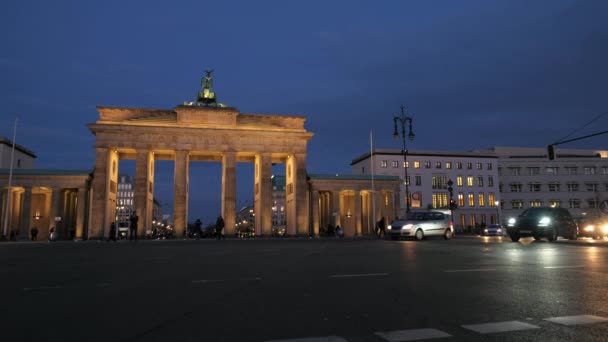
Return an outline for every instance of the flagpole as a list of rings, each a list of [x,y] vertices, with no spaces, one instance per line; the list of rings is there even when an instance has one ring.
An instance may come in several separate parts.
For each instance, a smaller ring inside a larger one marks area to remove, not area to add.
[[[12,146],[10,163],[9,172],[8,184],[7,193],[7,199],[5,211],[4,224],[2,239],[6,241],[7,235],[8,221],[10,202],[12,195],[11,189],[12,185],[12,179],[13,167],[14,155],[16,136],[17,118],[15,118],[13,133]]]
[[[374,179],[374,166],[373,141],[373,133],[371,129],[370,130],[370,152],[371,172],[371,176],[372,198],[372,221],[373,219],[372,234],[375,234],[376,222],[375,209],[376,199]]]

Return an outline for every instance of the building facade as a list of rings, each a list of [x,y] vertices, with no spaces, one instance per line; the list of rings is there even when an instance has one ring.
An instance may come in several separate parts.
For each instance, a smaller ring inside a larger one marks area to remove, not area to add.
[[[516,216],[525,209],[530,207],[547,206],[567,208],[573,216],[579,217],[600,215],[599,207],[602,202],[608,199],[608,151],[600,150],[556,149],[556,156],[555,160],[548,160],[547,148],[494,147],[484,151],[494,153],[498,158],[498,172],[502,211],[505,218]]]
[[[129,220],[131,214],[134,210],[134,177],[124,174],[118,175],[118,182],[116,212],[116,224],[118,231],[122,233],[128,231],[130,221]]]
[[[449,209],[450,195],[448,189],[448,182],[452,180],[453,198],[458,206],[453,212],[453,219],[455,228],[460,231],[482,225],[497,223],[500,219],[500,197],[498,173],[498,159],[494,153],[490,151],[457,152],[439,151],[407,151],[407,162],[404,162],[404,155],[400,150],[386,149],[375,149],[372,154],[368,152],[354,159],[351,164],[353,175],[386,175],[395,176],[401,179],[401,196],[399,216],[404,218],[406,210],[406,201],[409,201],[410,210],[441,209]],[[403,181],[405,173],[407,167],[408,190]]]
[[[285,208],[286,210],[285,191],[285,175],[273,175],[271,180],[272,188],[272,219],[273,235],[283,235],[285,231],[286,227],[286,215]]]
[[[34,162],[37,157],[34,152],[18,144],[15,144],[14,155],[12,155],[13,148],[13,141],[6,138],[0,136],[0,169],[11,169],[11,156],[13,160],[12,169],[32,169],[34,166]]]

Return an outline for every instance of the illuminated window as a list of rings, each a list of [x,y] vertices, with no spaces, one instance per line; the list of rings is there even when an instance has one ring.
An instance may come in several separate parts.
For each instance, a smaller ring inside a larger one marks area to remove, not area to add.
[[[474,199],[474,194],[470,193],[469,195],[468,193],[468,201],[469,207],[473,207],[475,206]]]
[[[490,208],[491,207],[495,207],[496,205],[495,197],[493,193],[490,193],[488,196],[488,200]]]
[[[460,207],[464,207],[464,194],[462,193],[458,193],[457,197],[458,201],[458,206]]]
[[[530,201],[530,207],[541,207],[542,205],[542,200],[534,200]]]
[[[383,168],[387,168],[388,166],[388,161],[384,160],[382,160],[381,163],[381,167]]]
[[[479,193],[478,196],[478,203],[479,207],[484,207],[485,205],[485,195],[483,193]]]
[[[463,177],[461,176],[457,176],[457,186],[462,187],[463,185]]]
[[[473,178],[472,176],[468,176],[467,179],[467,185],[468,187],[472,187],[473,185]]]
[[[521,200],[513,200],[512,202],[511,200],[512,209],[523,209],[523,201]]]
[[[546,169],[546,173],[549,175],[558,175],[559,173],[559,168],[557,167],[547,167]]]
[[[414,161],[414,168],[416,168],[416,169],[420,168],[420,162],[418,161]]]
[[[446,162],[445,164],[445,168],[448,169],[452,169],[452,163],[450,162]]]
[[[561,201],[559,200],[550,200],[549,203],[550,206],[553,207],[560,207],[561,205]]]
[[[405,162],[403,162],[403,167],[405,168],[409,168],[409,161]]]
[[[445,193],[433,193],[432,196],[432,202],[433,208],[437,209],[438,208],[446,208],[448,205],[448,198],[447,193],[443,192]]]
[[[475,214],[471,214],[470,217],[470,223],[473,227],[475,226],[477,222],[476,221],[476,216]]]

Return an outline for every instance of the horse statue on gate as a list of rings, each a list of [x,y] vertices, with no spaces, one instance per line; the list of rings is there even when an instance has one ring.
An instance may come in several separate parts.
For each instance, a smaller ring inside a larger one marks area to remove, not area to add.
[[[201,89],[198,93],[197,100],[198,103],[202,103],[207,106],[213,104],[217,105],[217,101],[215,93],[211,89],[213,85],[213,81],[212,72],[215,70],[205,70],[205,76],[201,80]]]

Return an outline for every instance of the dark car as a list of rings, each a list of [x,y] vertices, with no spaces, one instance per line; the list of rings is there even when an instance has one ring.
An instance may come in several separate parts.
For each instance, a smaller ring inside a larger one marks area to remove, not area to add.
[[[604,219],[600,217],[587,217],[578,220],[579,232],[579,236],[592,238],[597,239],[602,239],[606,236],[608,236],[608,219]]]
[[[509,219],[507,230],[508,234],[513,242],[517,241],[522,237],[532,236],[536,240],[546,237],[550,242],[554,242],[560,236],[570,239],[576,239],[578,234],[578,228],[577,224],[567,209],[563,208],[543,207],[533,207],[525,210],[516,218]]]

